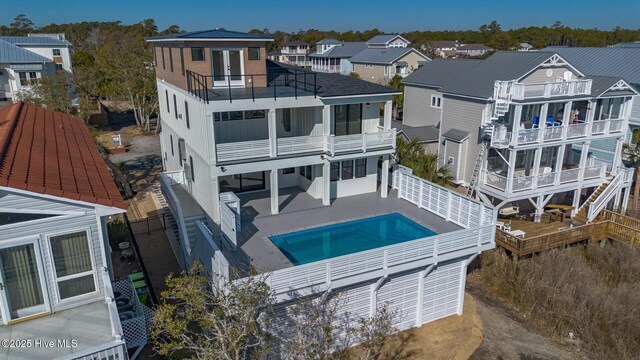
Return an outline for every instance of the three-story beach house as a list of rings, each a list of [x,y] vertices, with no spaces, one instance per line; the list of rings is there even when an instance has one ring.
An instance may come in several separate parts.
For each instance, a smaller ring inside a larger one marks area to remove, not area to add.
[[[579,221],[590,221],[608,204],[626,207],[633,171],[622,166],[621,149],[627,134],[629,117],[637,91],[620,77],[586,75],[556,52],[535,52],[499,52],[484,60],[437,60],[426,65],[405,79],[404,125],[417,127],[430,126],[438,129],[440,136],[439,154],[441,161],[449,167],[457,183],[466,187],[468,195],[475,195],[485,203],[501,207],[516,202],[523,213],[528,207],[537,219],[547,204],[561,204],[573,206],[572,213]],[[602,152],[613,144],[613,149],[607,153]]]
[[[218,29],[148,38],[154,49],[162,128],[161,140],[165,171],[161,175],[161,187],[176,224],[174,242],[182,267],[199,260],[213,277],[242,277],[250,268],[262,273],[283,305],[294,296],[322,293],[342,293],[348,301],[344,311],[359,315],[373,314],[383,301],[403,313],[396,324],[403,329],[461,312],[467,264],[480,252],[494,247],[495,211],[490,207],[413,176],[410,169],[400,168],[392,174],[389,170],[396,143],[396,130],[391,127],[392,98],[397,90],[339,74],[319,73],[281,66],[265,59],[265,45],[273,39],[264,36]]]

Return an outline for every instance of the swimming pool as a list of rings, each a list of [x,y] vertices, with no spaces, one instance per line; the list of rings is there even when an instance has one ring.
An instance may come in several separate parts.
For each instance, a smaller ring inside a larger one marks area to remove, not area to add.
[[[398,213],[384,215],[315,228],[276,236],[269,237],[272,243],[295,265],[299,265],[376,248],[436,235],[434,231],[424,227]]]

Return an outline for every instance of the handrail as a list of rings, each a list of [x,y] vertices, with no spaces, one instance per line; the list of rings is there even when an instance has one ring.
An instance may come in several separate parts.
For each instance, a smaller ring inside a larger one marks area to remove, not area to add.
[[[102,276],[103,286],[105,294],[105,298],[109,314],[109,317],[112,331],[112,335],[115,340],[123,340],[123,331],[119,317],[117,307],[115,301],[115,297],[112,286],[111,281],[107,268],[106,267],[102,269]]]
[[[618,172],[612,181],[608,184],[606,188],[594,201],[589,204],[588,213],[588,221],[590,222],[594,220],[597,215],[606,205],[611,199],[615,193],[624,176],[623,172]]]
[[[219,75],[204,75],[188,70],[186,71],[187,85],[187,91],[207,103],[211,100],[210,90],[216,89],[221,90],[226,87],[229,102],[233,102],[233,89],[237,87],[233,82],[238,81],[242,81],[242,88],[250,87],[252,101],[256,101],[255,84],[256,80],[263,79],[265,84],[263,88],[273,88],[273,93],[274,101],[278,96],[278,87],[292,87],[294,90],[293,98],[298,99],[298,89],[307,93],[312,92],[314,97],[317,97],[318,88],[317,83],[317,73],[301,69],[287,68],[280,68],[269,73],[263,74],[241,74]]]

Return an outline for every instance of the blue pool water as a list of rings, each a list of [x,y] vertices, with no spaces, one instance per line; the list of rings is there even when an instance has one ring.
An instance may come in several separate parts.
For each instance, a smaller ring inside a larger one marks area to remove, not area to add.
[[[436,235],[436,233],[397,213],[384,215],[321,227],[277,236],[273,236],[269,238],[294,265],[298,265],[372,249]]]

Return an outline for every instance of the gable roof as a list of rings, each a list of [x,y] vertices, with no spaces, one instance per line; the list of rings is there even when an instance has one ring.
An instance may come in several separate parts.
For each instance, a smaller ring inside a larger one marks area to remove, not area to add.
[[[321,54],[315,53],[310,54],[311,57],[328,58],[350,58],[367,48],[366,43],[362,42],[347,42],[343,43],[338,43],[343,45],[333,47],[333,48]]]
[[[450,140],[458,142],[461,142],[469,138],[470,134],[468,131],[461,130],[459,129],[453,128],[449,130],[442,134],[443,137]]]
[[[547,47],[542,51],[552,51],[558,54],[577,68],[582,72],[588,75],[617,77],[625,79],[629,83],[637,87],[640,86],[640,47],[636,48],[632,47],[628,48],[623,47],[591,48]]]
[[[343,43],[335,39],[330,38],[326,38],[317,42],[316,44],[327,45],[336,44],[340,44]]]
[[[398,132],[403,134],[409,139],[416,139],[421,142],[437,142],[439,138],[439,130],[436,126],[432,125],[420,126],[409,126],[402,123],[398,121],[393,121],[392,127],[396,128]]]
[[[434,87],[440,87],[446,82],[450,81],[462,75],[472,68],[476,66],[484,60],[476,59],[434,59],[434,60],[425,64],[414,71],[401,82],[407,84],[413,84]]]
[[[367,48],[353,56],[349,61],[352,63],[390,64],[412,52],[414,52],[426,60],[430,60],[427,56],[412,48],[405,47],[401,48]]]
[[[215,41],[227,40],[244,41],[248,40],[259,41],[273,41],[272,37],[260,34],[256,34],[233,31],[227,30],[223,28],[218,28],[209,30],[186,32],[182,33],[162,35],[147,38],[146,40],[151,42],[156,41],[187,40],[217,40]]]
[[[427,43],[430,47],[435,48],[454,48],[458,45],[457,41],[441,40],[434,40],[432,41],[428,41]]]
[[[112,207],[127,210],[127,205],[122,198],[101,155],[98,150],[83,120],[68,115],[21,102],[18,102],[0,111],[0,185],[11,188]]]
[[[488,58],[483,60],[464,74],[451,81],[444,83],[440,89],[440,92],[458,95],[487,99],[493,96],[494,86],[496,80],[506,81],[519,79],[555,54],[548,52],[537,51],[535,52],[497,52]]]
[[[2,40],[14,45],[21,45],[26,46],[31,45],[35,46],[40,45],[50,45],[69,46],[72,44],[66,40],[62,40],[46,36],[0,36],[0,40]]]
[[[633,89],[629,84],[619,77],[594,76],[590,76],[587,78],[592,79],[592,85],[591,92],[593,95],[598,97],[603,95],[612,89],[611,96],[615,96],[632,95],[630,96],[638,95],[638,92]]]
[[[0,63],[36,63],[51,62],[51,60],[47,58],[3,40],[0,38]]]
[[[377,35],[373,37],[366,42],[367,45],[386,45],[388,44],[397,38],[399,38],[405,42],[410,44],[410,41],[409,41],[398,34],[380,34],[382,35]]]

